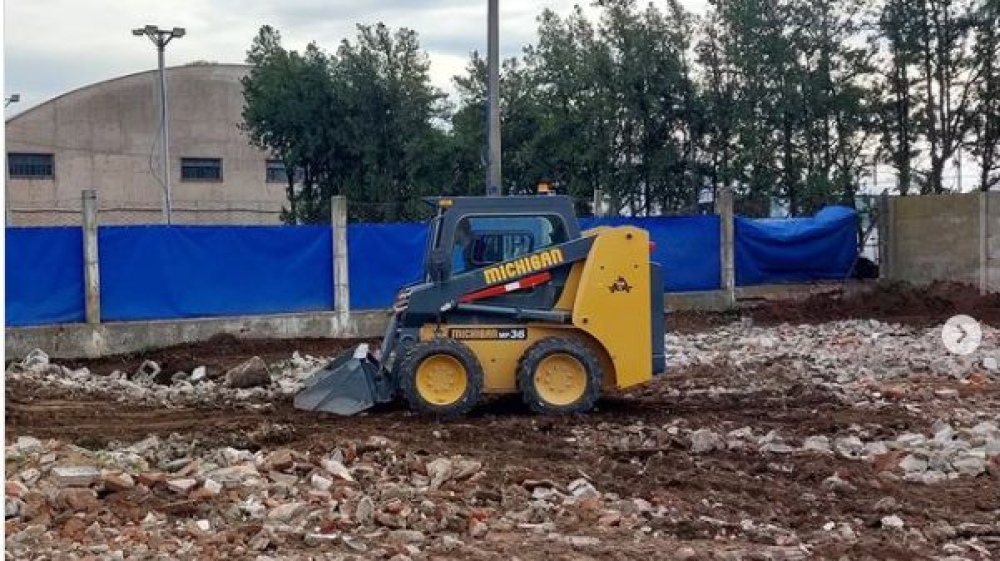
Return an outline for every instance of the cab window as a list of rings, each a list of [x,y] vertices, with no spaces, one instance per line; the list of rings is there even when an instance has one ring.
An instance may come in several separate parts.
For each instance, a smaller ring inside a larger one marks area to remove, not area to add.
[[[565,242],[567,237],[564,225],[558,216],[493,217],[485,216],[469,216],[460,220],[456,227],[453,254],[452,272],[456,273],[484,267],[492,264],[517,258],[548,246]]]

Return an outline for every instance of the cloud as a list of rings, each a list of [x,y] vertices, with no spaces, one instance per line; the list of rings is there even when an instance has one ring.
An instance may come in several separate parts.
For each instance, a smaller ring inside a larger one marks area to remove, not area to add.
[[[173,0],[169,2],[146,0],[45,0],[10,0],[4,4],[5,65],[4,92],[22,94],[21,110],[91,83],[157,67],[155,49],[148,40],[131,36],[130,30],[150,23],[164,27],[185,27],[188,35],[167,45],[167,65],[179,65],[198,60],[233,63],[244,61],[247,48],[261,26],[268,24],[280,30],[286,47],[300,50],[313,40],[326,51],[334,51],[343,39],[356,36],[355,24],[383,22],[391,28],[407,27],[416,31],[431,60],[431,76],[436,86],[450,93],[452,76],[463,71],[471,51],[486,52],[487,1],[449,0],[377,0],[366,2],[351,0]],[[545,7],[566,15],[575,3],[570,0],[506,0],[500,2],[501,18],[500,38],[502,57],[517,55],[524,45],[535,41],[536,18]],[[688,5],[701,5],[705,0],[685,0]]]

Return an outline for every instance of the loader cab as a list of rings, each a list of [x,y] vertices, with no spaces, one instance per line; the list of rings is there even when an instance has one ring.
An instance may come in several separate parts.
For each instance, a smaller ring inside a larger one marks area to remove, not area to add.
[[[516,258],[549,246],[566,242],[581,236],[570,198],[558,196],[511,196],[507,197],[460,197],[435,199],[440,212],[431,225],[427,251],[427,266],[428,280],[442,280]]]

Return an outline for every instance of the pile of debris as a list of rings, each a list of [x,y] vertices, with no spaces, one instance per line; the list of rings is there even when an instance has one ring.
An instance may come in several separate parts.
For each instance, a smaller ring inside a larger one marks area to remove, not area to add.
[[[295,352],[289,360],[268,364],[256,356],[226,371],[212,371],[204,366],[195,367],[191,372],[166,372],[154,361],[146,360],[133,372],[115,371],[108,375],[99,375],[86,368],[74,370],[52,362],[45,352],[35,349],[23,360],[8,367],[6,375],[8,381],[34,385],[41,389],[70,394],[108,397],[123,402],[165,406],[227,404],[257,407],[282,399],[286,400],[302,389],[304,382],[316,371],[328,363],[329,358],[317,358]]]
[[[963,380],[978,375],[1000,379],[1000,331],[987,325],[982,326],[982,342],[976,352],[965,356],[949,353],[942,341],[940,327],[920,328],[880,322],[876,320],[850,320],[822,324],[784,325],[762,328],[747,323],[735,323],[708,331],[667,336],[668,365],[676,366],[729,364],[746,373],[748,381],[753,381],[758,370],[778,359],[784,359],[790,370],[799,373],[802,378],[822,382],[842,384],[863,379],[890,380],[923,374]]]

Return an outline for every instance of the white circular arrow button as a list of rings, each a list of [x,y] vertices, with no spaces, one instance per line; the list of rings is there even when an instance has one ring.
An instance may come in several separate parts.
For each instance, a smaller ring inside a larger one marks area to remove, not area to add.
[[[976,351],[982,340],[982,331],[978,321],[968,315],[957,315],[948,319],[942,329],[941,337],[944,344],[949,352],[959,355],[969,355]]]

